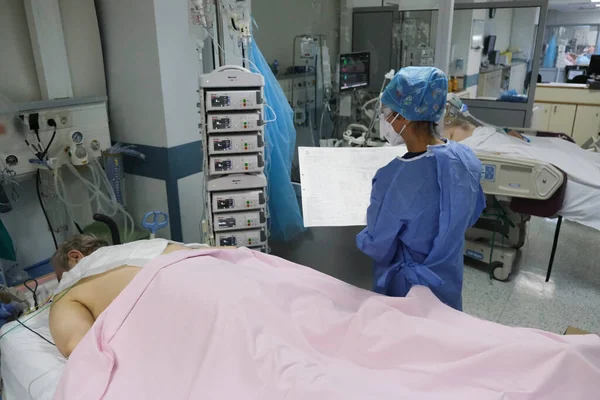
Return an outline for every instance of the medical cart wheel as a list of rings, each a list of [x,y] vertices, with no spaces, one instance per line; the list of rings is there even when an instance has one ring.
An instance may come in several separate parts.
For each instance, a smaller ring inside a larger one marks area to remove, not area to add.
[[[504,268],[504,267],[503,263],[499,262],[494,262],[490,264],[491,270],[492,268],[491,277],[494,279],[501,282],[505,282],[509,281],[510,277],[510,272],[507,272]]]

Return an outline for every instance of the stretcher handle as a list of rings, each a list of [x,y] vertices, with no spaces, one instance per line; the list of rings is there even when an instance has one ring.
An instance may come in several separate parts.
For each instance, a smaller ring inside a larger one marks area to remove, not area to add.
[[[117,225],[113,219],[105,215],[96,213],[92,216],[95,221],[101,222],[107,225],[109,229],[111,234],[112,244],[115,245],[120,245],[121,241],[119,231]]]

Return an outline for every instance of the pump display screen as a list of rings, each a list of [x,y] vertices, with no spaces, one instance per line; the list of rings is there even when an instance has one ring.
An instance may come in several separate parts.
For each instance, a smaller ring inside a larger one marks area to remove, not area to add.
[[[219,217],[218,220],[218,226],[223,229],[226,228],[232,228],[236,226],[236,219],[232,217]]]
[[[213,129],[216,130],[220,130],[227,129],[231,128],[231,121],[229,117],[213,117],[212,119]]]
[[[230,105],[230,97],[227,95],[212,95],[211,98],[211,105],[214,107],[226,107]]]
[[[215,160],[215,170],[218,171],[227,171],[232,169],[233,165],[232,161],[230,160],[226,160],[222,161],[218,160]]]
[[[217,200],[217,207],[219,210],[224,209],[229,209],[234,208],[234,199],[232,198],[229,198],[225,199]]]
[[[219,241],[219,245],[223,247],[232,247],[237,245],[237,241],[235,236],[230,236],[232,237],[221,237]]]
[[[231,150],[232,147],[231,140],[218,140],[214,139],[213,144],[214,151],[224,151]]]
[[[353,89],[368,87],[370,83],[370,52],[364,52],[362,53],[358,53],[344,54],[340,55],[340,91],[352,90]]]

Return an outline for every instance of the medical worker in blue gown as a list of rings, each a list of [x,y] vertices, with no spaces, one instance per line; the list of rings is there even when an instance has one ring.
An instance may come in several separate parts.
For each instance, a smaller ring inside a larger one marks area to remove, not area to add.
[[[391,296],[405,296],[414,285],[428,286],[442,302],[458,310],[462,310],[463,254],[466,229],[476,222],[485,206],[485,198],[480,183],[481,163],[467,146],[441,138],[437,125],[444,115],[448,84],[446,75],[438,69],[430,67],[408,67],[400,70],[385,89],[381,100],[380,127],[388,142],[394,146],[405,143],[409,152],[402,157],[395,159],[377,172],[373,182],[370,204],[367,213],[367,226],[357,237],[358,248],[374,260],[374,282],[376,292]]]

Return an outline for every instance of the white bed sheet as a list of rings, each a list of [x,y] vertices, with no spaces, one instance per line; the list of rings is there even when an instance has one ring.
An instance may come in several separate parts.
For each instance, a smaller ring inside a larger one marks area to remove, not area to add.
[[[23,327],[19,327],[10,332],[0,340],[0,351],[1,373],[4,385],[3,400],[48,400],[52,399],[61,376],[66,364],[66,360],[60,353],[57,348],[44,341],[34,334]],[[27,326],[52,341],[49,326],[49,308],[25,323]],[[14,322],[4,325],[0,332],[0,336],[18,324]],[[21,319],[25,321],[28,316]]]
[[[496,132],[493,128],[480,127],[475,130],[472,136],[460,142],[475,150],[492,152],[538,160],[553,164],[568,174],[568,179],[563,208],[560,213],[564,218],[600,230],[600,154],[587,151],[574,144],[562,139],[554,138],[530,137],[531,143]]]

